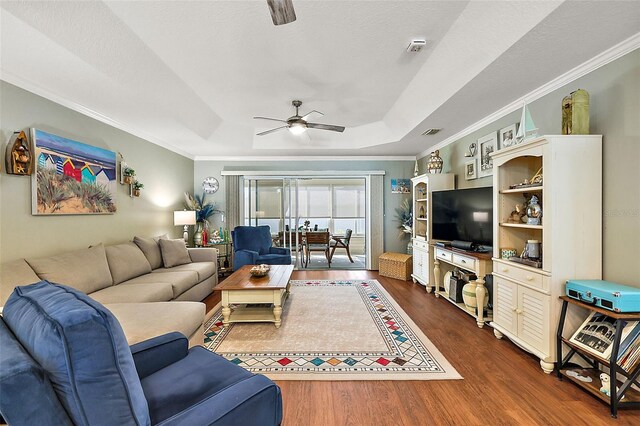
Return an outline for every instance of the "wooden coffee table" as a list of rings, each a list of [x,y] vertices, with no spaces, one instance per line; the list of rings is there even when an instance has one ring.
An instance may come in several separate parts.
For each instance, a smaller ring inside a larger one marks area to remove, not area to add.
[[[233,322],[274,322],[277,329],[281,324],[282,306],[289,295],[290,279],[293,269],[293,265],[270,265],[270,270],[267,276],[261,277],[252,277],[249,271],[255,265],[245,265],[239,269],[217,286],[214,290],[221,292],[222,302],[223,325],[227,326]],[[258,304],[269,304],[269,306],[263,307],[250,306]]]

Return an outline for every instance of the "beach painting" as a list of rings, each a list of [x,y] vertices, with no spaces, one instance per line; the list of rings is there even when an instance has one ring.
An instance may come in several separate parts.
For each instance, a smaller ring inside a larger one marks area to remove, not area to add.
[[[116,158],[115,152],[89,145],[35,129],[31,129],[32,142],[35,148],[35,172],[32,176],[32,215],[39,215],[112,214],[116,212],[115,200],[117,187]]]

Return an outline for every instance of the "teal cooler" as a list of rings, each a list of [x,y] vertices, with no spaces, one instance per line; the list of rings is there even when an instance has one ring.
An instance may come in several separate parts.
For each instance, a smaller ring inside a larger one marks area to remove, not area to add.
[[[602,280],[570,280],[566,282],[566,295],[582,302],[616,312],[624,313],[629,312],[640,312],[640,288],[623,285]]]

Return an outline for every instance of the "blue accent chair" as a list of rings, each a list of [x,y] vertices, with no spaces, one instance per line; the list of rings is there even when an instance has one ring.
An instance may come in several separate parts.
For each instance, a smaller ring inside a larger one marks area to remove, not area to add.
[[[202,347],[188,348],[187,338],[179,333],[171,333],[147,340],[129,347],[120,324],[109,310],[84,294],[69,287],[42,281],[35,284],[16,288],[5,305],[0,323],[0,414],[11,425],[279,425],[282,420],[282,401],[279,387],[266,377],[253,374]]]
[[[231,232],[234,249],[234,270],[237,270],[246,265],[267,264],[272,265],[287,265],[291,264],[291,256],[290,249],[286,248],[272,247],[272,239],[269,225],[264,225],[255,227],[251,226],[238,226]]]

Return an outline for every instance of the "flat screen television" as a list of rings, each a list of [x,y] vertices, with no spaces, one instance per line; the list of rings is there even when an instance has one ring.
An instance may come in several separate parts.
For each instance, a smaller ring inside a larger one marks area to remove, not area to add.
[[[492,246],[493,230],[493,191],[491,187],[439,191],[432,192],[432,239],[450,241],[457,240],[471,242],[479,246]]]

